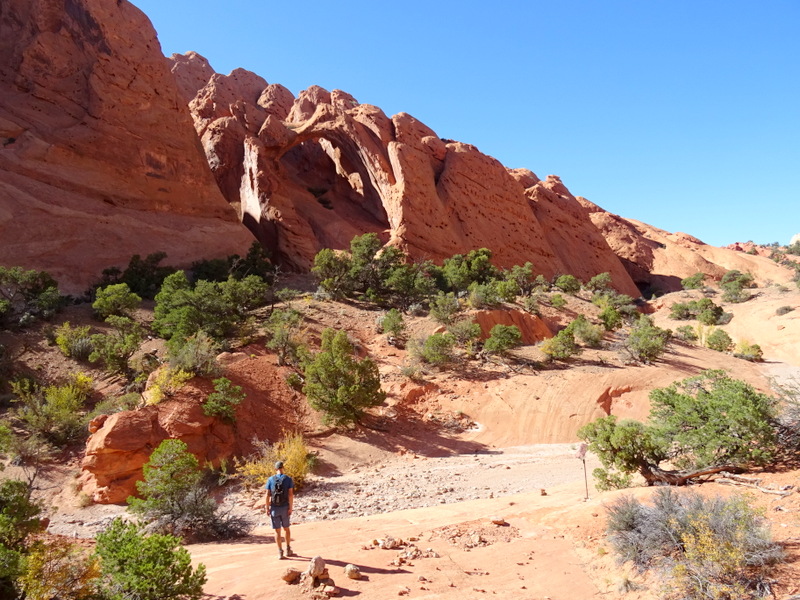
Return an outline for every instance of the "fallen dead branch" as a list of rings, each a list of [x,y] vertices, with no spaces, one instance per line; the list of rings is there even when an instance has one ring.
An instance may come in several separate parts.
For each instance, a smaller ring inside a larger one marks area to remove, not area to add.
[[[750,478],[725,472],[721,472],[722,477],[715,479],[717,483],[753,488],[763,493],[777,495],[783,497],[790,495],[794,492],[794,486],[788,485],[778,490],[763,487],[759,484],[763,481],[759,478]]]

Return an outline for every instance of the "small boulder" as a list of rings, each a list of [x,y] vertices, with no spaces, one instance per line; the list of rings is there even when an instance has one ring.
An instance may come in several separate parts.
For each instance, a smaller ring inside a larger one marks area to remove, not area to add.
[[[309,562],[307,573],[313,578],[320,578],[320,577],[326,569],[326,565],[324,560],[319,556],[314,556]]]
[[[290,567],[290,568],[285,569],[281,577],[284,581],[291,584],[297,582],[300,578],[302,572],[298,569]]]
[[[345,575],[351,579],[357,580],[361,578],[361,573],[360,568],[353,564],[347,564],[344,568]]]
[[[501,517],[497,516],[494,516],[490,517],[490,522],[495,525],[502,526],[508,525],[507,524],[507,522]]]

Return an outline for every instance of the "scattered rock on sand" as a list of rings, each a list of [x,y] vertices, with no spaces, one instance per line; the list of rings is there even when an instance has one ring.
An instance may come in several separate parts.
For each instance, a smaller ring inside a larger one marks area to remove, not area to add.
[[[351,579],[357,580],[361,578],[361,571],[356,565],[352,564],[347,564],[344,568],[345,575]]]
[[[285,570],[282,575],[281,578],[288,583],[295,583],[300,578],[301,574],[301,570],[291,567]]]
[[[380,540],[378,546],[383,549],[395,549],[400,547],[404,545],[402,539],[396,539],[390,536],[387,536]]]
[[[316,556],[311,559],[310,560],[308,568],[306,572],[313,578],[317,579],[321,577],[323,573],[326,569],[326,565],[324,560],[320,556]]]
[[[495,525],[502,526],[507,525],[507,522],[501,517],[497,516],[493,516],[491,517],[490,518],[490,522]]]

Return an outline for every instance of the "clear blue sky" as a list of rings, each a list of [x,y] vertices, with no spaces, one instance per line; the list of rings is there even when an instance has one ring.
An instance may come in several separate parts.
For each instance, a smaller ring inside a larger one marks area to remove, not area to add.
[[[671,231],[684,231],[716,246],[744,240],[787,243],[800,227],[800,2],[796,0],[547,0],[478,2],[445,0],[285,2],[242,0],[133,0],[154,22],[164,53],[198,51],[222,74],[241,66],[296,93],[313,84],[352,93],[360,102],[378,105],[389,115],[407,111],[435,130],[439,136],[471,143],[509,167],[527,167],[540,176],[557,173],[574,194],[584,196],[609,211]]]

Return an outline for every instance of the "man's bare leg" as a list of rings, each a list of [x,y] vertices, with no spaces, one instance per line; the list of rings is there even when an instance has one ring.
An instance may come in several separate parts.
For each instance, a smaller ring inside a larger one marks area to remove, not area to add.
[[[276,542],[278,546],[279,551],[279,555],[282,557],[283,556],[282,539],[281,530],[279,529],[275,529],[275,536]]]

